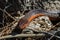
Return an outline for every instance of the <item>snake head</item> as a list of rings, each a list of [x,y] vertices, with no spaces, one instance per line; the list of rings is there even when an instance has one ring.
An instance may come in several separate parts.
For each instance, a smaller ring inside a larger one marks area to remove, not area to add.
[[[27,26],[28,22],[28,20],[23,18],[19,20],[18,25],[21,29],[23,29]]]

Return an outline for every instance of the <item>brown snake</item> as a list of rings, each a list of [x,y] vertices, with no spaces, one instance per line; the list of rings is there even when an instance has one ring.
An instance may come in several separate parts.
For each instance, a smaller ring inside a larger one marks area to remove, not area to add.
[[[37,17],[42,16],[47,16],[51,19],[49,20],[53,20],[53,21],[57,19],[58,20],[60,20],[60,13],[58,12],[56,13],[48,12],[45,10],[39,9],[35,9],[37,10],[33,10],[27,13],[23,18],[19,20],[18,25],[20,28],[21,29],[23,29],[27,27],[27,24],[28,26],[30,22]]]

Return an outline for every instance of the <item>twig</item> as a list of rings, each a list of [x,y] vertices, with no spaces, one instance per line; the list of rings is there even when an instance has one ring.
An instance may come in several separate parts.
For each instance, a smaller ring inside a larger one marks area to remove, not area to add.
[[[0,32],[0,36],[4,35],[5,33],[4,32],[8,31],[9,27],[10,26],[16,22],[16,21],[13,22],[9,25],[2,28],[4,29]]]
[[[15,35],[11,35],[5,36],[0,37],[0,39],[12,38],[17,37],[41,37],[46,35],[43,34],[19,34]]]
[[[55,25],[54,26],[60,25],[60,22],[59,22]]]
[[[5,34],[8,34],[11,33],[13,29],[16,27],[16,25],[18,24],[19,19],[20,19],[25,16],[21,16],[21,17],[20,16],[18,20],[16,20],[11,23],[8,25],[2,28],[2,29],[0,29],[0,30],[2,30],[0,33],[0,36],[6,35]],[[3,30],[2,30],[3,29]],[[7,33],[8,32],[8,33]]]
[[[0,8],[0,10],[4,12],[10,17],[14,20],[17,20],[15,18],[10,15],[7,11]]]

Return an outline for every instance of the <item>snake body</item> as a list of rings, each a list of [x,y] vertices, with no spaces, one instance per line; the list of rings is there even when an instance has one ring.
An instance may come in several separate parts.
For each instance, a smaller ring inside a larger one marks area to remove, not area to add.
[[[27,27],[27,24],[28,26],[30,22],[37,17],[42,16],[47,16],[51,19],[49,20],[54,20],[52,21],[56,20],[60,20],[60,13],[58,12],[56,13],[48,12],[45,10],[39,9],[35,9],[37,10],[32,10],[26,14],[23,18],[19,20],[18,25],[20,28],[21,29],[23,29]]]

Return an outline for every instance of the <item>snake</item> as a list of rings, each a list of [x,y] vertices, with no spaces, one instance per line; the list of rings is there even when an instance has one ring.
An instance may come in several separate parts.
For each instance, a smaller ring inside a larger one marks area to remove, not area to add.
[[[41,9],[34,9],[36,10],[32,10],[25,14],[25,16],[19,20],[18,24],[19,28],[23,30],[24,29],[27,27],[32,20],[40,16],[48,16],[50,20],[56,21],[54,20],[60,20],[60,12],[59,11],[55,12],[49,11],[51,12]]]

